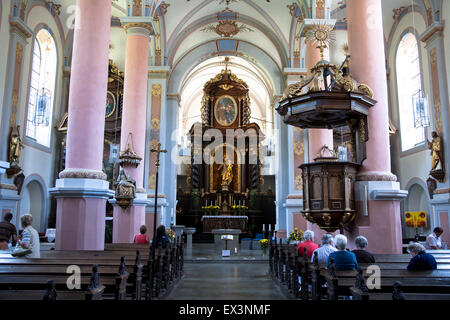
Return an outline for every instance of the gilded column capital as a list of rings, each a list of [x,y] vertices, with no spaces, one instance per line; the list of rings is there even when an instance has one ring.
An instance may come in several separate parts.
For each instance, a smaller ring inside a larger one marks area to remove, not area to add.
[[[125,31],[126,31],[128,35],[140,35],[148,37],[154,35],[154,30],[152,25],[147,23],[139,22],[129,22],[131,23],[126,23],[123,27]]]

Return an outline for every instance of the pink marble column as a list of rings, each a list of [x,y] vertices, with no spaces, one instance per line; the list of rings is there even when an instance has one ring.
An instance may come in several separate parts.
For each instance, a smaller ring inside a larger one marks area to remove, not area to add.
[[[309,162],[313,162],[322,146],[326,145],[332,149],[334,144],[333,141],[333,130],[323,129],[308,129],[309,141]],[[320,51],[315,43],[309,40],[306,44],[306,67],[308,70],[308,75],[312,74],[310,70],[321,60]],[[329,61],[329,51],[325,48],[324,55],[324,59]]]
[[[366,84],[374,90],[374,99],[379,102],[369,110],[369,134],[370,138],[366,145],[367,149],[367,158],[363,164],[362,173],[366,175],[374,174],[391,176],[391,165],[389,135],[389,120],[388,99],[385,50],[383,28],[381,0],[349,0],[347,6],[348,32],[349,49],[351,57],[351,72],[353,76],[358,82]]]
[[[105,106],[107,87],[111,9],[111,0],[77,0],[77,5],[79,9],[78,21],[74,34],[73,52],[70,85],[68,129],[67,137],[66,168],[80,168],[98,171],[102,171],[102,164],[104,137]]]
[[[56,250],[104,250],[105,216],[106,201],[111,194],[106,176],[102,171],[102,163],[104,139],[105,106],[107,87],[109,46],[111,17],[111,0],[77,0],[77,8],[76,25],[74,36],[70,85],[69,108],[66,159],[66,169],[59,174],[60,179],[56,181],[56,187],[49,192],[57,198],[57,215]]]
[[[363,163],[362,169],[358,176],[358,186],[368,186],[370,195],[374,194],[371,190],[389,190],[395,194],[400,185],[396,182],[396,177],[391,173],[390,158],[390,150],[388,124],[388,98],[382,12],[381,0],[347,0],[348,33],[349,47],[351,58],[351,73],[358,82],[366,84],[374,90],[374,99],[378,101],[376,105],[370,109],[368,118],[369,134],[369,140],[367,144],[367,158]],[[387,197],[380,201],[369,197],[368,206],[368,216],[363,216],[361,199],[357,200],[360,209],[355,222],[357,226],[350,235],[350,239],[359,234],[366,236],[369,241],[369,250],[378,253],[402,253],[402,235],[399,198],[393,195],[391,200]]]
[[[144,158],[145,154],[145,145],[146,123],[148,70],[149,44],[150,36],[152,31],[151,26],[143,23],[125,24],[128,35],[127,37],[125,71],[124,96],[124,101],[122,117],[121,138],[121,150],[125,150],[128,146],[141,157]],[[147,196],[146,191],[143,187],[145,161],[143,160],[137,168],[131,167],[125,167],[124,170],[133,177],[136,182],[137,199],[134,202],[135,204],[125,210],[118,206],[114,206],[113,239],[113,243],[129,243],[133,242],[134,236],[139,233],[140,226],[145,224],[145,206],[147,202]]]

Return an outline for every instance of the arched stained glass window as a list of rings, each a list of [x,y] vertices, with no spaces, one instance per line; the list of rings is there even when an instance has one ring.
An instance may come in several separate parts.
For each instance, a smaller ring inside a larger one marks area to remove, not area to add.
[[[50,147],[53,106],[54,102],[57,62],[57,55],[55,42],[51,34],[45,29],[41,29],[35,37],[32,63],[28,110],[26,128],[26,136],[32,139],[37,143],[45,146]]]
[[[415,126],[415,112],[414,108],[418,97],[422,92],[422,81],[418,42],[413,33],[407,32],[402,38],[397,52],[396,65],[398,96],[400,124],[401,139],[402,151],[406,151],[424,143],[425,139],[424,128]]]

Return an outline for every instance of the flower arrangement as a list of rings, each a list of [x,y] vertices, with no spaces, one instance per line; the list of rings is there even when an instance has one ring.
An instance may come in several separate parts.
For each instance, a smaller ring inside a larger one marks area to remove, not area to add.
[[[166,234],[170,240],[176,239],[175,238],[175,234],[173,230],[171,229],[167,229],[166,232]]]
[[[269,245],[269,240],[267,239],[261,239],[263,240],[259,240],[259,243],[262,249],[263,249],[264,255],[266,254],[266,251]]]
[[[208,205],[210,206],[203,206],[202,209],[204,211],[207,213],[212,215],[213,214],[217,214],[220,209],[221,209],[220,206],[212,205]]]
[[[241,205],[235,205],[231,206],[231,207],[235,213],[242,213],[240,212],[245,213],[249,208],[247,206]]]
[[[294,228],[289,235],[288,239],[289,243],[291,241],[302,241],[303,239],[303,231],[298,229],[299,228]]]

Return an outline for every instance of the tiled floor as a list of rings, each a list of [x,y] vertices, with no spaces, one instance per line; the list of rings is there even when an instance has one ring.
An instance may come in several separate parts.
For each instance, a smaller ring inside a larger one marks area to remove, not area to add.
[[[270,278],[268,274],[268,259],[262,255],[262,250],[257,250],[253,251],[249,250],[239,252],[238,256],[233,256],[229,258],[223,258],[214,252],[214,245],[194,244],[192,252],[185,255],[186,261],[184,267],[184,276],[179,284],[167,298],[169,300],[284,300],[285,298]]]

